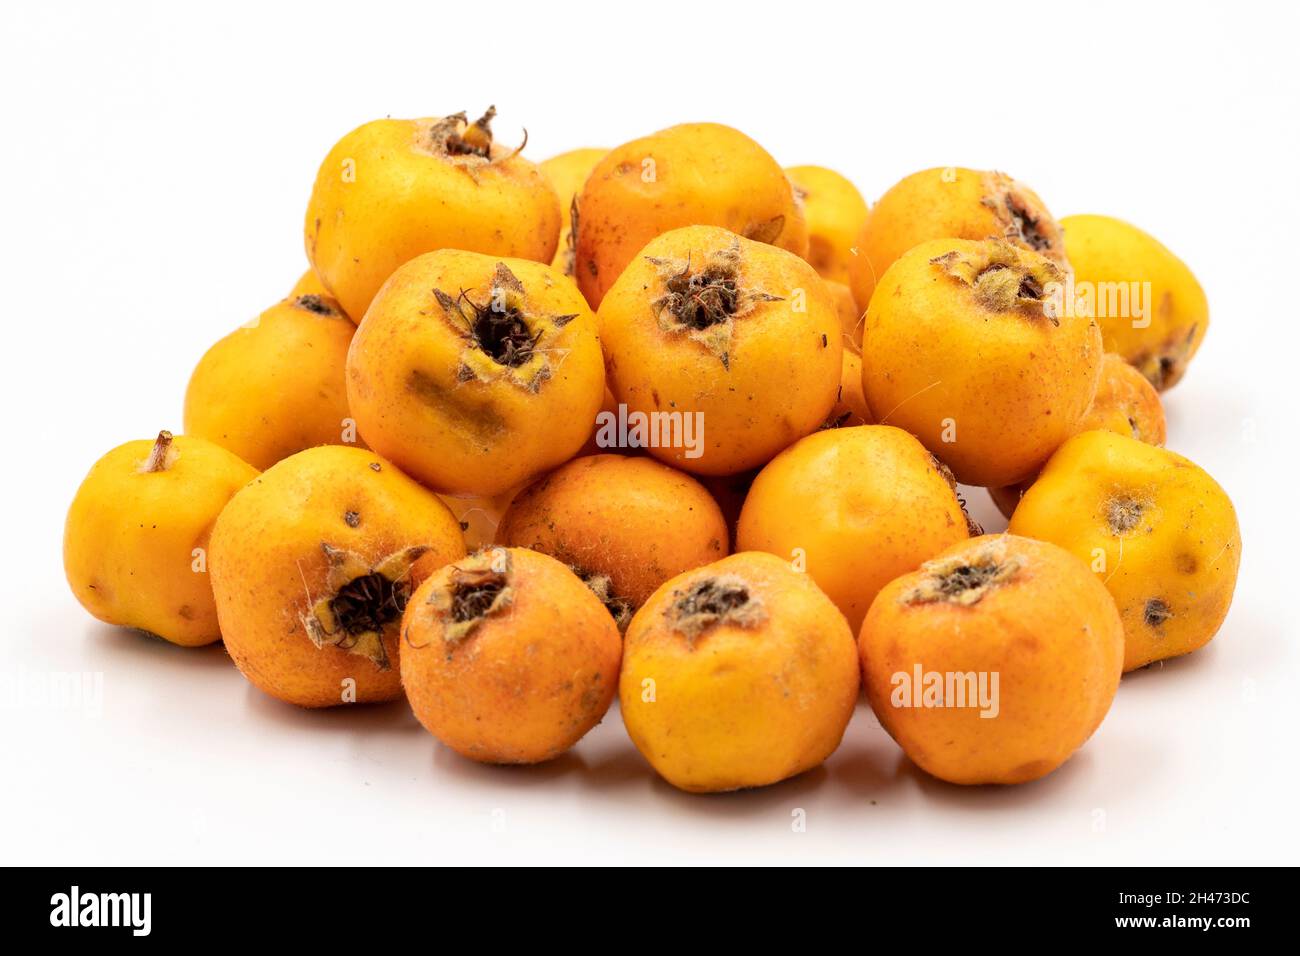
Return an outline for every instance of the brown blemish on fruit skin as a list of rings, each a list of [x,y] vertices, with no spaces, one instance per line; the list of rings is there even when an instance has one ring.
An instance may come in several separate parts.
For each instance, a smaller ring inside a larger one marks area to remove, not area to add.
[[[360,523],[360,516],[358,512],[351,510],[344,513],[344,522],[351,528],[357,528]]]
[[[1196,558],[1192,554],[1184,553],[1177,556],[1175,560],[1176,566],[1179,572],[1190,575],[1195,573],[1198,569],[1198,563]]]
[[[1158,598],[1149,599],[1144,607],[1143,618],[1147,626],[1157,629],[1173,616],[1172,608],[1163,600]]]
[[[506,420],[490,405],[471,405],[460,400],[454,392],[444,387],[431,376],[419,369],[414,369],[407,375],[406,388],[422,402],[445,413],[453,422],[484,439],[490,439],[504,432],[506,428]]]

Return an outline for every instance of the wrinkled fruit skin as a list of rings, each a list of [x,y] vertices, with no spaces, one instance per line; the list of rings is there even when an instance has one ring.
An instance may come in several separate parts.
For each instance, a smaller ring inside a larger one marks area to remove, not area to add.
[[[347,389],[350,408],[366,443],[426,485],[442,493],[484,497],[499,495],[570,459],[586,442],[604,394],[603,360],[594,317],[572,283],[547,265],[516,259],[497,259],[468,252],[442,250],[409,261],[389,279],[357,331],[348,356]],[[490,319],[496,303],[523,316],[530,353],[519,365],[503,364],[477,345],[470,325],[478,307]]]
[[[202,439],[183,435],[173,438],[163,471],[142,471],[156,443],[149,440],[132,441],[115,448],[96,463],[78,489],[66,519],[63,550],[66,577],[78,601],[91,615],[107,623],[144,630],[181,646],[201,646],[221,639],[208,570],[211,526],[234,493],[257,476],[257,470],[227,450]]]
[[[421,254],[443,248],[460,249],[495,256],[551,262],[560,233],[561,209],[555,191],[538,168],[508,147],[493,143],[491,163],[471,157],[445,155],[432,145],[439,118],[414,119],[384,119],[366,123],[344,136],[330,151],[319,168],[305,217],[305,239],[308,258],[321,282],[351,318],[359,322],[382,284],[399,266]]]
[[[402,627],[401,678],[414,714],[430,733],[461,755],[483,763],[530,764],[550,759],[566,751],[602,719],[615,694],[622,648],[620,636],[607,610],[581,580],[557,560],[529,550],[501,548],[483,551],[438,570],[422,583],[409,602]],[[458,582],[474,581],[477,575],[492,577],[493,565],[505,569],[500,576],[503,597],[470,628],[456,620],[452,600]]]
[[[857,701],[859,677],[851,631],[832,603],[808,577],[772,555],[748,552],[690,571],[664,584],[636,614],[626,634],[619,694],[623,719],[630,738],[657,773],[674,786],[690,792],[714,792],[769,785],[820,765],[837,748]],[[676,610],[683,599],[710,585],[742,586],[750,604],[691,633]]]
[[[1038,196],[1027,187],[1002,173],[950,167],[929,169],[908,176],[885,193],[872,208],[855,242],[856,253],[849,264],[849,283],[859,308],[867,309],[878,282],[892,263],[921,242],[945,238],[980,240],[996,237],[1036,251],[1063,266],[1065,251],[1060,228]]]
[[[574,276],[576,241],[572,233],[572,209],[578,195],[594,167],[609,151],[604,148],[579,148],[552,157],[540,163],[539,167],[553,187],[561,203],[561,231],[556,251],[551,263],[554,268],[570,277]]]
[[[729,533],[720,508],[703,486],[691,477],[650,458],[603,454],[575,459],[531,485],[515,498],[499,526],[498,542],[534,550],[553,556],[586,577],[607,577],[611,597],[635,611],[667,579],[728,555]]]
[[[325,707],[353,701],[361,703],[394,699],[401,694],[398,665],[400,605],[384,624],[374,647],[362,642],[348,650],[343,632],[335,633],[318,648],[309,631],[315,610],[345,584],[395,561],[397,582],[409,587],[410,563],[417,557],[440,565],[465,554],[460,527],[441,500],[372,452],[337,446],[323,446],[298,453],[272,467],[234,497],[218,519],[212,535],[211,569],[218,614],[227,650],[243,675],[261,690],[278,699],[304,707]]]
[[[1065,233],[1065,245],[1077,287],[1090,288],[1107,352],[1116,352],[1140,370],[1156,388],[1163,391],[1180,381],[1204,338],[1210,320],[1207,298],[1191,270],[1155,238],[1120,219],[1097,215],[1077,215],[1060,221]],[[1121,283],[1132,293],[1137,282],[1137,295],[1145,297],[1142,284],[1149,283],[1150,315],[1140,316],[1131,295],[1127,311],[1121,299],[1111,297],[1110,292],[1117,294]]]
[[[808,261],[824,279],[847,284],[853,246],[868,215],[868,205],[854,185],[846,178],[833,170],[817,166],[797,166],[786,170],[804,207],[809,233]]]
[[[1123,656],[1123,630],[1113,600],[1085,565],[1056,545],[1008,535],[986,535],[963,542],[881,590],[866,617],[859,638],[864,684],[869,702],[883,726],[913,762],[935,777],[957,784],[1014,784],[1040,778],[1060,766],[1089,738],[1105,716],[1118,687]],[[922,674],[985,675],[986,700],[980,701],[975,687],[966,702],[940,697],[929,706],[916,706],[915,676],[918,665]],[[944,597],[935,582],[953,579],[953,569],[985,566],[986,560],[1005,570],[1006,576],[987,585],[982,593],[972,590]],[[998,675],[996,701],[992,694],[992,674]]]
[[[911,431],[966,484],[988,486],[1010,485],[1031,475],[1074,432],[1093,399],[1101,371],[1101,335],[1094,319],[1066,314],[1053,321],[1045,312],[1044,289],[1063,275],[1048,259],[1003,242],[950,239],[923,243],[895,262],[883,276],[865,320],[863,344],[863,389],[875,420]]]
[[[1166,419],[1159,392],[1140,372],[1115,353],[1107,353],[1103,358],[1101,378],[1092,404],[1077,429],[1078,433],[1094,430],[1104,430],[1134,438],[1152,445],[1163,446],[1166,439]],[[1037,476],[1015,485],[988,489],[990,496],[1004,516],[1010,518],[1020,498]]]
[[[954,488],[931,454],[910,434],[888,425],[834,428],[811,434],[780,454],[759,473],[745,501],[738,526],[737,549],[766,551],[790,561],[798,554],[805,559],[807,573],[836,604],[856,633],[876,593],[889,581],[969,536],[967,520]]]
[[[185,397],[184,422],[186,432],[223,446],[261,470],[296,452],[321,444],[343,444],[350,417],[345,388],[345,363],[355,327],[333,299],[308,294],[287,299],[262,313],[256,321],[238,329],[211,346],[192,373]]]
[[[643,247],[662,234],[689,225],[712,225],[805,256],[808,250],[808,227],[792,186],[781,167],[762,147],[741,132],[716,123],[681,124],[612,149],[595,167],[579,195],[575,278],[593,308],[598,308],[606,294]]]
[[[1241,554],[1241,538],[1235,510],[1226,493],[1206,472],[1179,454],[1110,432],[1092,430],[1069,440],[1053,457],[1019,503],[1010,521],[1010,531],[1054,542],[1088,563],[1115,599],[1125,626],[1125,671],[1196,650],[1211,640],[1226,617],[1235,586]]]
[[[675,230],[656,238],[635,258],[605,298],[598,313],[609,387],[616,401],[626,404],[629,413],[702,414],[704,439],[697,458],[682,447],[651,446],[649,454],[694,474],[732,474],[761,465],[794,441],[822,425],[836,400],[842,367],[839,319],[819,277],[803,259],[773,246],[747,240],[719,228],[699,226]],[[657,308],[678,275],[701,276],[711,264],[733,262],[742,305],[726,321],[700,330],[680,326],[669,310]]]

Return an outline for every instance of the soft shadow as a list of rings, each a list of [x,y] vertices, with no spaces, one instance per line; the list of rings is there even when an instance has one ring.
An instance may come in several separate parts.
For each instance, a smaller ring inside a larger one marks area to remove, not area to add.
[[[337,734],[344,731],[412,735],[425,733],[404,699],[380,703],[358,703],[325,708],[305,708],[279,700],[247,683],[246,688],[246,706],[255,719],[302,732]]]
[[[155,635],[135,629],[111,625],[92,620],[88,622],[83,633],[88,659],[94,661],[99,659],[110,660],[117,664],[135,666],[155,662],[168,667],[180,667],[189,670],[223,670],[234,667],[220,641],[200,647],[185,647],[173,644]]]

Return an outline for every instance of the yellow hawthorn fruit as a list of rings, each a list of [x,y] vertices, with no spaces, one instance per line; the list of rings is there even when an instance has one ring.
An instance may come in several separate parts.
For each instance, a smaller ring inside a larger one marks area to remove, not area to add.
[[[1073,270],[1073,308],[1093,311],[1102,329],[1105,346],[1134,365],[1161,391],[1178,383],[1203,340],[1210,321],[1207,299],[1200,285],[1188,267],[1155,238],[1125,221],[1101,215],[1077,215],[1062,219],[1066,252]]]
[[[321,282],[354,321],[360,322],[380,286],[399,266],[421,254],[443,248],[460,249],[489,255],[551,262],[560,231],[561,214],[558,198],[546,177],[516,149],[494,143],[490,127],[493,109],[471,124],[462,112],[445,118],[385,119],[369,122],[347,134],[330,151],[320,166],[305,217],[305,236],[308,258]]]
[[[348,407],[345,384],[345,361],[355,327],[334,301],[311,293],[284,300],[213,345],[200,360],[189,381],[184,404],[184,431],[225,447],[261,470],[292,454],[316,445],[353,443],[357,440]]]
[[[845,350],[860,353],[861,349],[864,310],[858,310],[848,285],[828,280],[823,283],[834,303],[841,322]]]
[[[744,503],[737,530],[737,550],[769,552],[797,564],[833,600],[855,633],[877,592],[890,581],[970,535],[969,525],[949,473],[913,436],[895,427],[875,425],[827,429],[810,435],[779,454],[758,474]]]
[[[841,283],[847,283],[851,252],[868,214],[868,205],[856,187],[844,176],[828,168],[812,165],[789,167],[786,171],[804,207],[809,235],[808,261],[825,279]]]
[[[603,148],[579,148],[555,156],[540,163],[539,167],[551,183],[561,201],[562,227],[556,252],[551,265],[571,278],[574,274],[575,242],[572,229],[573,217],[577,196],[596,164],[607,154],[608,150]]]
[[[356,332],[347,361],[347,391],[351,411],[367,444],[429,487],[452,495],[494,496],[518,486],[573,457],[587,439],[604,394],[604,372],[595,319],[573,284],[548,265],[517,259],[498,259],[470,252],[443,250],[418,257],[400,268],[385,285]]]
[[[651,766],[672,785],[690,792],[717,792],[772,784],[818,766],[837,748],[855,707],[860,683],[852,633],[835,607],[806,574],[793,571],[787,562],[766,553],[740,553],[671,579],[659,588],[633,619],[626,633],[619,687],[621,714],[632,741]]]
[[[1159,393],[1141,372],[1113,352],[1103,356],[1101,376],[1095,398],[1076,431],[1081,432],[1100,429],[1132,437],[1152,445],[1163,446],[1166,438],[1166,420]],[[1032,483],[1032,477],[1016,485],[988,489],[991,497],[1001,512],[1009,518],[1023,493]]]
[[[1084,564],[1057,546],[1012,535],[988,535],[963,542],[882,588],[867,614],[859,639],[866,695],[881,724],[914,763],[937,778],[957,784],[1015,784],[1040,778],[1060,766],[1090,737],[1107,713],[1120,681],[1124,634],[1113,600]]]
[[[210,559],[213,588],[225,646],[244,677],[269,695],[306,708],[389,700],[401,694],[397,660],[400,617],[412,588],[412,566],[418,559],[440,565],[463,556],[465,548],[458,523],[440,499],[371,451],[323,445],[286,458],[245,486],[222,511],[212,533]]]
[[[697,480],[651,458],[601,454],[575,459],[531,484],[514,499],[499,525],[498,540],[500,544],[528,548],[557,558],[579,575],[603,601],[621,628],[659,586],[669,578],[727,555],[730,535],[719,506]]]
[[[1093,400],[1101,368],[1101,334],[1093,319],[1076,315],[1048,315],[1045,290],[1062,279],[1061,271],[1050,260],[1001,240],[942,239],[920,244],[894,263],[884,275],[865,317],[863,344],[863,389],[875,420],[911,431],[966,484],[987,486],[1009,485],[1030,476],[1075,429]]]
[[[712,122],[678,125],[611,150],[597,163],[578,197],[575,218],[577,235],[575,277],[592,308],[596,308],[627,266],[652,239],[671,230],[694,225],[718,226],[758,242],[770,243],[804,257],[808,249],[807,224],[791,183],[780,166],[762,147],[739,131]]]
[[[836,403],[829,414],[827,424],[834,427],[857,426],[875,423],[871,411],[866,402],[862,387],[862,360],[860,355],[845,348],[842,358],[841,384]]]
[[[1125,671],[1199,649],[1214,637],[1227,614],[1235,587],[1242,545],[1235,510],[1226,493],[1205,471],[1184,457],[1132,438],[1105,431],[1089,431],[1072,438],[1056,452],[1017,506],[1009,530],[1058,544],[1087,563],[1114,597],[1125,627]]]
[[[835,402],[842,368],[839,319],[819,277],[805,261],[782,249],[743,238],[718,227],[696,226],[670,231],[649,242],[606,295],[598,314],[610,391],[626,407],[629,426],[641,420],[649,453],[682,469],[701,474],[730,474],[762,465],[787,445],[822,425]]]
[[[142,630],[182,646],[200,646],[221,639],[208,571],[209,538],[214,520],[234,493],[258,475],[255,469],[227,450],[202,439],[163,431],[155,441],[132,441],[113,449],[96,463],[78,489],[66,518],[63,552],[66,577],[76,598],[91,615],[108,623]]]
[[[290,291],[288,298],[293,299],[306,295],[313,295],[325,298],[333,298],[313,270],[309,268],[303,273]]]
[[[460,497],[442,494],[438,496],[451,511],[461,525],[468,549],[472,551],[491,544],[495,540],[497,528],[503,515],[519,489],[512,489],[506,492],[488,497]]]
[[[877,284],[891,264],[919,243],[944,238],[980,240],[996,237],[1037,252],[1063,266],[1066,261],[1061,229],[1039,197],[1023,184],[999,172],[947,167],[918,171],[895,184],[873,205],[858,235],[849,268],[849,283],[860,309],[867,309]]]
[[[485,550],[442,567],[423,582],[409,600],[402,624],[401,674],[403,686],[416,717],[438,739],[463,756],[488,764],[530,764],[550,759],[566,751],[602,719],[616,691],[622,647],[617,627],[599,600],[575,574],[553,558],[522,548]]]

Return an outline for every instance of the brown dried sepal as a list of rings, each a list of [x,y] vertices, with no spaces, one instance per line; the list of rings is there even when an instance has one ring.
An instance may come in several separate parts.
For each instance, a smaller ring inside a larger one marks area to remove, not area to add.
[[[1059,319],[1054,313],[1046,290],[1063,282],[1063,272],[1051,260],[1032,255],[1004,240],[992,239],[981,242],[976,250],[954,250],[930,260],[933,265],[971,289],[976,301],[984,308],[997,313],[1006,313],[1014,310],[1046,317],[1055,325],[1059,325]]]
[[[735,240],[730,246],[707,254],[699,266],[694,268],[690,260],[646,257],[658,270],[664,291],[650,303],[661,329],[667,334],[683,334],[705,346],[728,369],[735,322],[752,312],[758,302],[781,301],[781,297],[742,285],[741,275],[743,260],[739,242]]]
[[[1014,580],[1020,568],[1019,560],[1007,555],[1005,546],[1000,540],[992,540],[979,549],[973,556],[956,556],[928,561],[921,566],[922,580],[899,598],[900,603],[909,605],[945,602],[967,607],[978,603],[987,593]]]
[[[356,553],[322,542],[322,548],[329,565],[325,594],[313,602],[301,619],[307,635],[318,649],[330,645],[366,658],[382,670],[392,666],[384,642],[385,632],[399,624],[411,590],[410,571],[412,564],[429,549],[422,546],[410,547],[394,553],[372,565]]]
[[[725,574],[699,579],[685,589],[675,592],[674,599],[665,613],[671,627],[686,637],[692,644],[704,633],[720,625],[728,625],[746,628],[756,628],[767,620],[767,613],[760,599],[751,592],[749,584],[739,576]]]

